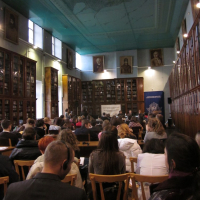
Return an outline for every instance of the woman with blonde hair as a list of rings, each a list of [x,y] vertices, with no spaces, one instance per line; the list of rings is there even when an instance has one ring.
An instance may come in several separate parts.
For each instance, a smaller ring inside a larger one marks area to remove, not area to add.
[[[83,184],[81,176],[79,169],[75,163],[77,163],[78,159],[76,158],[80,158],[79,151],[80,153],[80,150],[77,144],[78,142],[76,137],[74,133],[72,133],[72,130],[68,129],[63,129],[63,130],[59,132],[57,139],[58,140],[62,141],[66,143],[70,144],[75,154],[74,161],[71,166],[71,170],[70,170],[69,174],[77,174],[77,179],[75,183],[75,186],[80,188],[83,189]]]
[[[164,129],[162,124],[159,119],[155,118],[149,118],[146,128],[147,128],[147,131],[144,138],[144,142],[153,138],[160,139],[166,139],[167,137],[167,135]]]
[[[69,129],[64,129],[61,131],[60,132],[57,137],[57,140],[59,140],[69,143],[73,149],[75,153],[75,158],[76,156],[79,160],[80,156],[80,150],[78,146],[78,141],[75,134],[71,132],[73,131]]]
[[[131,132],[131,130],[130,130],[128,125],[124,123],[118,126],[118,136],[121,138],[126,138],[137,139],[136,135]]]
[[[132,133],[131,132],[127,124],[124,123],[124,124],[119,125],[118,130],[118,137],[119,135],[120,139],[118,139],[119,150],[124,153],[124,154],[126,158],[126,171],[130,172],[131,170],[131,164],[129,158],[132,157],[138,157],[138,154],[142,153],[142,152],[141,148],[137,142],[135,135]],[[135,164],[135,168],[136,170],[136,166]]]

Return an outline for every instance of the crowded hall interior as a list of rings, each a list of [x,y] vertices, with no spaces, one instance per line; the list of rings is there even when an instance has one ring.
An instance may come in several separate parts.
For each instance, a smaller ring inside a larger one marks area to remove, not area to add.
[[[0,0],[0,200],[56,200],[60,199],[73,200],[200,200],[200,0]]]

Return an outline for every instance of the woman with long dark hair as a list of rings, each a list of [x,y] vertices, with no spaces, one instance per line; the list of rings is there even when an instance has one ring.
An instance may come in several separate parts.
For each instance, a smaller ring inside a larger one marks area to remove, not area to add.
[[[114,134],[110,131],[103,131],[101,135],[101,138],[98,145],[97,150],[93,151],[90,155],[89,162],[89,173],[92,173],[106,175],[112,175],[125,173],[126,168],[125,163],[125,157],[123,153],[119,151],[118,143],[116,135]]]
[[[169,179],[161,183],[153,190],[154,192],[150,199],[151,200],[155,200],[160,199],[165,200],[172,199],[191,200],[195,200],[200,199],[200,160],[199,155],[200,157],[199,149],[198,145],[194,139],[184,134],[175,133],[170,135],[166,142],[165,151],[165,159],[166,165],[169,170]]]

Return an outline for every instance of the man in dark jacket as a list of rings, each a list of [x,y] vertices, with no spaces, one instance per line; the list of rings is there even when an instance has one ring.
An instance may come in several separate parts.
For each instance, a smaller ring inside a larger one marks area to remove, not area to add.
[[[90,134],[89,124],[90,124],[88,120],[82,120],[82,123],[81,128],[76,129],[75,131],[75,135],[83,135]]]
[[[98,126],[96,126],[96,120],[95,119],[91,120],[92,129],[91,127],[90,129],[90,140],[93,141],[98,141],[98,135],[100,131],[101,133],[101,128]]]
[[[2,119],[1,125],[3,129],[3,132],[0,133],[0,138],[5,139],[11,139],[12,146],[15,146],[18,142],[19,138],[21,138],[21,134],[16,132],[11,132],[12,125],[10,120],[4,119],[3,121]]]
[[[17,182],[19,180],[19,176],[18,175],[14,169],[11,162],[10,163],[9,157],[2,155],[0,155],[0,177],[10,176],[9,177],[9,184],[14,183],[12,182]],[[4,190],[3,185],[0,185],[0,199],[3,199],[4,195]]]
[[[36,138],[38,140],[43,137],[44,137],[46,128],[47,128],[45,124],[44,125],[44,120],[42,119],[38,119],[40,120],[37,120],[34,128],[37,133]]]
[[[36,131],[33,129],[35,128],[26,128],[23,133],[22,136],[22,140],[20,140],[17,144],[16,148],[14,149],[13,150],[9,158],[10,158],[11,161],[18,160],[34,160],[39,156],[41,155],[40,151],[38,147],[38,144],[36,140]]]
[[[42,200],[46,199],[51,200],[59,199],[76,200],[87,200],[85,192],[81,189],[62,182],[60,181],[70,172],[71,165],[74,159],[72,148],[67,146],[61,141],[54,141],[48,145],[45,151],[44,156],[44,166],[42,172],[37,174],[34,178],[25,181],[14,183],[9,186],[4,200],[30,200],[28,199],[35,200]]]

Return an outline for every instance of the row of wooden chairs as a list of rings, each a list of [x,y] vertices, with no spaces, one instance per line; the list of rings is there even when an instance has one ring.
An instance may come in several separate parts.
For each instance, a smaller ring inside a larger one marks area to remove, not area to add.
[[[117,196],[116,200],[119,200],[121,195],[122,184],[124,183],[125,184],[123,196],[123,200],[125,200],[127,199],[129,183],[129,182],[131,178],[132,184],[132,195],[131,199],[134,200],[138,200],[137,188],[137,184],[135,183],[139,182],[141,183],[142,193],[143,200],[146,200],[146,198],[143,183],[147,182],[150,183],[159,183],[164,181],[168,179],[168,177],[167,175],[161,176],[147,176],[131,173],[122,174],[118,175],[103,175],[91,174],[90,172],[89,176],[91,181],[93,194],[93,199],[96,200],[97,200],[97,196],[96,183],[99,183],[100,189],[101,200],[105,200],[104,192],[102,183],[106,182],[107,183],[119,182],[118,192],[117,190]]]
[[[11,139],[1,138],[0,139],[0,146],[10,146],[11,148],[12,144]]]

